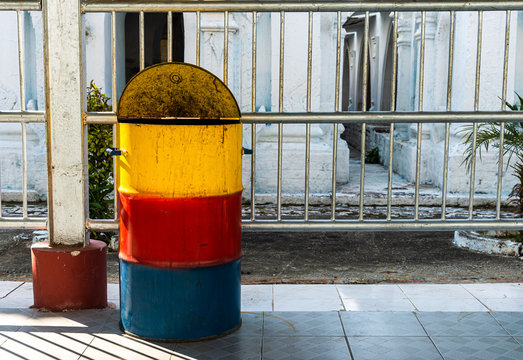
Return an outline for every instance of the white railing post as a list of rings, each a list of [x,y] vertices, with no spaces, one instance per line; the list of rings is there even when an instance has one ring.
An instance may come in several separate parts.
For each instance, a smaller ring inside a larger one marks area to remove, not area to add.
[[[47,133],[48,189],[49,216],[48,221],[49,237],[51,246],[66,245],[84,246],[88,244],[85,225],[86,209],[82,112],[81,43],[81,16],[79,0],[42,0],[44,36],[45,82]]]

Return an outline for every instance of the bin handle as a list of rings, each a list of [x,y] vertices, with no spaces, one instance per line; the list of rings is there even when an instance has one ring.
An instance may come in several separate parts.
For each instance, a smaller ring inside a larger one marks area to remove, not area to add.
[[[242,155],[252,155],[253,153],[252,149],[247,149],[249,148],[242,147]]]
[[[120,156],[122,155],[127,156],[127,152],[126,150],[122,150],[114,148],[106,148],[105,152],[106,152],[111,156]]]

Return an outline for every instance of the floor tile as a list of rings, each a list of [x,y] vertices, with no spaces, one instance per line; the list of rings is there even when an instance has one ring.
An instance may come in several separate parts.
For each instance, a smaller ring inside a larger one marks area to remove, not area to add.
[[[337,312],[266,312],[264,318],[264,336],[277,337],[293,337],[310,336],[325,337],[344,336],[343,329]]]
[[[274,311],[334,311],[343,310],[343,305],[337,291],[335,285],[274,285],[273,289],[274,293]]]
[[[348,342],[355,360],[374,360],[378,359],[397,360],[442,360],[441,356],[428,337],[349,337]]]
[[[523,284],[519,283],[490,283],[486,284],[464,284],[461,286],[478,298],[481,299],[496,298],[494,299],[502,298],[519,299],[523,299]]]
[[[386,312],[395,311],[406,311],[411,312],[417,310],[408,298],[358,298],[354,299],[346,298],[342,298],[343,303],[346,311],[388,311]]]
[[[347,299],[366,299],[375,298],[398,299],[406,298],[406,296],[403,292],[399,286],[387,284],[379,285],[369,284],[371,285],[365,285],[336,285],[337,288],[341,297]]]
[[[148,359],[146,360],[156,359],[161,360],[166,359],[170,359],[173,352],[174,345],[167,343],[156,343],[117,334],[101,332],[102,333],[94,333],[94,338],[80,359],[98,359],[102,360],[109,359]]]
[[[263,342],[263,360],[289,360],[293,359],[300,360],[336,360],[351,359],[349,351],[344,337],[264,337]]]
[[[240,328],[232,334],[234,334],[249,337],[254,337],[263,335],[262,334],[264,316],[262,311],[258,313],[242,313],[241,315],[242,319],[242,323]]]
[[[512,359],[517,360],[523,359],[523,347],[510,337],[433,337],[432,339],[438,349],[442,354],[446,360],[494,360],[499,359],[508,360]]]
[[[32,319],[36,310],[30,309],[22,309],[4,308],[0,308],[0,331],[14,331],[18,330],[21,326],[27,326],[32,324]]]
[[[429,336],[458,337],[474,336],[478,337],[491,336],[510,336],[489,313],[451,312],[421,312],[416,314]]]
[[[515,336],[523,336],[523,312],[493,312],[492,315],[503,327],[510,335]]]
[[[261,336],[254,337],[238,336],[234,333],[225,337],[213,340],[190,343],[183,343],[175,345],[174,359],[220,360],[257,360],[261,358]]]
[[[523,299],[516,299],[508,298],[498,299],[486,298],[481,300],[490,311],[500,311],[519,312],[523,312]]]
[[[107,284],[107,297],[108,301],[117,302],[119,302],[120,295],[119,284],[113,284],[109,283],[111,284]]]
[[[13,332],[8,335],[8,340],[1,345],[0,350],[0,358],[3,359],[9,358],[11,354],[16,354],[18,358],[35,359],[78,359],[88,345],[51,332]]]
[[[26,282],[17,288],[6,297],[0,299],[0,308],[27,308],[33,305],[34,301],[32,283]]]
[[[344,328],[347,336],[426,336],[426,334],[413,312],[342,312],[340,313]]]
[[[14,281],[0,281],[0,298],[2,298],[6,296],[18,287],[22,285],[23,283],[24,282]]]
[[[472,297],[468,298],[435,297],[417,296],[410,297],[410,300],[419,311],[433,312],[438,311],[450,312],[451,311],[484,312],[490,311],[489,309],[476,299]]]
[[[241,307],[242,311],[273,311],[273,292],[273,285],[242,285],[241,290]]]
[[[451,299],[469,299],[474,297],[459,284],[401,284],[397,286],[399,286],[406,295],[408,297],[412,299],[414,297],[442,298]]]

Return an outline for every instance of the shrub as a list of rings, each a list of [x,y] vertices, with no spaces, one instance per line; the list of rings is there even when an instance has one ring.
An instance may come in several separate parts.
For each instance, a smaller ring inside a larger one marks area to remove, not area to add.
[[[515,156],[515,160],[510,167],[513,170],[512,175],[516,177],[518,181],[509,194],[509,199],[518,206],[519,215],[523,216],[523,122],[513,122],[511,123],[505,123],[504,132],[504,139],[503,154],[508,157],[509,162]],[[468,145],[465,151],[465,156],[464,163],[470,168],[473,151],[479,151],[480,157],[482,148],[488,151],[489,147],[500,148],[501,123],[493,123],[482,123],[477,125],[477,135],[476,148],[473,150],[473,125],[466,125],[462,131],[463,135],[463,141]],[[523,111],[523,99],[517,94],[519,101],[519,105],[506,103],[509,108],[514,111]]]

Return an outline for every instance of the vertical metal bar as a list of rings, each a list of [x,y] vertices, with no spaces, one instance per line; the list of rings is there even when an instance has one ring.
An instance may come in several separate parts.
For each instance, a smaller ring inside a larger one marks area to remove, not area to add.
[[[332,171],[332,188],[331,211],[331,220],[334,221],[336,217],[336,193],[337,159],[338,131],[338,125],[336,122],[333,126],[333,148]],[[337,112],[339,109],[339,103],[340,71],[341,41],[341,13],[339,10],[337,13],[337,25],[336,60],[335,90],[335,95],[334,112]]]
[[[2,218],[2,188],[1,183],[2,185],[1,178],[1,173],[0,175],[0,218]]]
[[[111,14],[111,61],[112,59],[111,65],[112,87],[112,99],[113,97],[112,105],[113,103],[112,110],[116,112],[116,107],[118,99],[117,92],[116,64],[116,13],[113,11]]]
[[[116,67],[116,13],[113,11],[111,14],[111,46],[112,66],[111,70],[112,78],[112,90],[113,104],[112,109],[115,113],[118,100],[117,88]],[[113,178],[114,182],[113,186],[114,196],[114,219],[117,219],[119,213],[118,208],[119,204],[118,197],[118,185],[117,180],[119,177],[117,173],[118,171],[117,161],[118,161],[116,157],[112,157],[113,165]],[[119,148],[118,125],[113,125],[113,148]]]
[[[223,80],[226,85],[227,85],[228,81],[228,46],[229,24],[228,26],[229,20],[229,15],[228,11],[225,11],[224,14],[224,54],[223,75]]]
[[[370,15],[368,11],[365,14],[364,39],[363,51],[364,51],[363,70],[363,74],[362,105],[362,112],[366,112],[367,108],[368,74],[368,66],[369,58],[368,60],[369,38],[369,19]],[[364,196],[365,168],[366,127],[366,123],[362,123],[361,128],[361,159],[360,182],[359,216],[359,220],[363,221]]]
[[[482,38],[483,11],[478,11],[478,30],[477,34],[478,38],[477,43],[476,69],[475,88],[474,107],[474,111],[478,111],[479,109],[480,76],[481,64]],[[468,220],[472,220],[473,214],[475,183],[476,154],[477,138],[477,130],[478,128],[477,123],[473,123],[473,132],[472,151],[470,173],[469,210]]]
[[[172,27],[172,13],[170,10],[167,14],[167,28],[168,26],[167,33],[167,60],[168,62],[172,62],[172,55],[173,49],[172,44],[173,40]]]
[[[23,172],[22,181],[23,203],[23,219],[27,219],[27,181],[27,133],[26,122],[21,122],[22,130],[22,174]]]
[[[394,18],[393,49],[393,64],[392,73],[391,96],[391,106],[390,111],[393,112],[396,110],[396,102],[397,80],[397,52],[398,30],[398,12],[394,12]],[[389,157],[387,201],[387,221],[391,220],[392,192],[393,160],[394,134],[394,123],[391,122],[389,132]]]
[[[306,107],[307,112],[311,112],[311,95],[312,65],[312,45],[313,23],[313,12],[309,12],[308,31],[308,51],[307,74],[307,84]],[[309,194],[310,160],[310,133],[311,127],[310,123],[306,123],[306,141],[305,172],[305,179],[304,220],[308,222],[309,214]]]
[[[201,15],[200,11],[197,11],[196,14],[196,66],[200,66],[200,51],[201,41],[200,37],[201,33]]]
[[[86,180],[84,174],[86,134],[82,121],[83,91],[81,65],[81,14],[78,2],[57,0],[44,0],[42,3],[45,86],[48,187],[48,222],[49,238],[51,246],[65,245],[70,246],[87,245],[89,241],[86,235]],[[74,76],[62,76],[65,68]]]
[[[455,11],[450,11],[450,25],[449,48],[448,69],[447,92],[447,103],[446,108],[447,112],[451,112],[452,90],[453,63],[455,24]],[[442,191],[442,197],[441,218],[444,222],[446,218],[446,201],[447,197],[448,175],[449,148],[450,138],[450,124],[448,121],[445,125],[444,159]]]
[[[25,88],[24,52],[23,33],[23,13],[21,10],[17,10],[17,22],[18,44],[19,79],[20,103],[21,112],[26,110]],[[22,134],[22,197],[23,219],[27,219],[27,131],[26,122],[21,122]]]
[[[498,163],[498,178],[497,187],[496,210],[496,220],[500,220],[501,204],[502,179],[503,165],[504,137],[505,123],[501,121],[500,126],[500,141]],[[502,111],[506,111],[506,97],[507,87],[508,65],[509,48],[510,32],[511,12],[509,9],[506,13],[505,43],[504,64],[503,72],[502,103]]]
[[[252,28],[252,65],[251,108],[251,112],[256,113],[256,60],[257,38],[257,13],[255,10],[252,14],[253,19]],[[251,146],[252,150],[251,161],[251,218],[250,216],[251,221],[255,221],[255,185],[256,143],[256,125],[254,122],[251,126]]]
[[[415,214],[414,219],[415,221],[419,220],[419,197],[420,181],[421,159],[421,152],[422,130],[422,123],[418,121],[417,130],[417,137],[416,164],[416,169],[415,192]],[[419,98],[418,111],[423,111],[423,103],[424,81],[424,69],[425,47],[426,14],[424,10],[422,13],[421,35],[420,56],[420,67],[419,90]]]
[[[279,71],[279,113],[283,112],[283,97],[284,75],[284,42],[285,20],[285,12],[281,10],[280,15],[280,48]],[[282,181],[282,159],[283,125],[282,123],[278,123],[278,168],[277,191],[277,220],[280,221],[281,219],[281,203]]]
[[[145,66],[145,48],[144,21],[144,13],[142,10],[139,14],[139,50],[140,66],[140,70],[143,70]]]
[[[23,36],[23,19],[22,17],[23,13],[21,10],[17,10],[17,22],[18,44],[18,53],[19,71],[20,103],[20,107],[21,111],[26,111],[25,88],[25,83],[24,79],[25,75],[24,66],[24,61]]]

